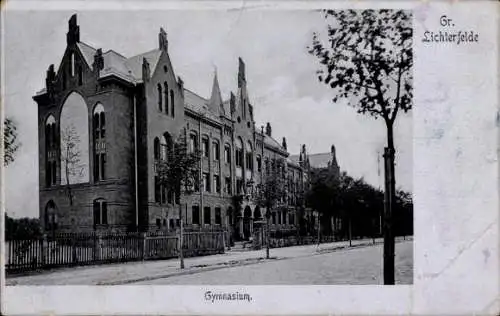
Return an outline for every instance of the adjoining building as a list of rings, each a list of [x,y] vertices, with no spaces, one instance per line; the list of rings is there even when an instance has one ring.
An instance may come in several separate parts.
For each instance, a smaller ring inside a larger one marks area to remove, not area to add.
[[[179,209],[183,210],[183,220],[188,229],[232,229],[235,238],[246,239],[252,235],[254,222],[262,219],[265,213],[254,201],[255,186],[260,183],[266,168],[272,168],[278,160],[284,162],[282,173],[287,182],[287,192],[280,205],[272,214],[272,229],[290,229],[297,225],[297,210],[304,207],[304,194],[308,184],[309,160],[305,145],[301,147],[299,160],[290,159],[285,138],[280,143],[273,138],[271,124],[263,128],[255,127],[254,106],[248,99],[245,64],[240,57],[238,63],[237,86],[227,101],[222,99],[217,74],[214,75],[211,97],[205,98],[186,88],[182,79],[176,75],[168,53],[169,44],[166,32],[161,28],[158,37],[158,48],[129,58],[112,50],[102,51],[80,41],[80,32],[76,16],[70,17],[67,35],[67,46],[58,69],[50,65],[46,73],[45,87],[32,98],[38,103],[39,145],[40,219],[45,229],[57,231],[88,231],[169,230],[179,227]],[[184,132],[192,149],[201,149],[200,172],[200,186],[194,194],[182,197],[178,206],[170,192],[166,192],[159,184],[155,168],[156,162],[165,157],[172,144]],[[235,205],[235,196],[241,196],[241,205]]]

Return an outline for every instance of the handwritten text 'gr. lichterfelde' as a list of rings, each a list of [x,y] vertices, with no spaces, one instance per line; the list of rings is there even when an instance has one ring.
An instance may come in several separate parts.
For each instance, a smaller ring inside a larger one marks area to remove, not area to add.
[[[460,45],[473,43],[477,43],[479,39],[479,34],[473,30],[464,30],[462,29],[456,30],[454,20],[443,14],[439,19],[439,24],[442,29],[430,31],[430,30],[425,31],[422,38],[422,42],[427,43],[434,43],[438,44],[449,43],[453,43],[457,45]]]

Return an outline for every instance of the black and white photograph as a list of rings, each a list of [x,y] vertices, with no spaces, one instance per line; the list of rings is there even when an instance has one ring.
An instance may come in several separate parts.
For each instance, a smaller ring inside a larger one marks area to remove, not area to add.
[[[421,157],[426,156],[416,139],[424,141],[422,129],[415,125],[415,45],[425,42],[415,33],[415,24],[427,30],[426,9],[390,6],[260,10],[260,9],[178,9],[148,10],[11,10],[2,16],[4,105],[4,286],[20,292],[25,286],[95,286],[119,289],[123,286],[198,286],[202,294],[194,299],[217,305],[217,301],[251,302],[259,299],[245,286],[364,286],[368,289],[408,287],[430,275],[415,271],[415,239],[425,239],[426,231],[419,229],[414,236],[414,198],[418,196],[422,214],[439,213],[439,209],[426,202],[430,191],[415,196],[415,174],[422,188],[423,172],[415,171],[416,149]],[[440,93],[448,97],[447,84],[425,94],[429,103],[438,101]],[[446,128],[432,133],[433,140],[448,137]],[[424,122],[441,119],[437,116],[418,114]],[[442,27],[452,27],[452,18],[439,20]],[[429,159],[418,158],[421,169]],[[430,221],[427,230],[438,229]],[[429,189],[437,183],[429,178]]]
[[[38,33],[26,32],[28,47],[42,46],[32,57],[33,66],[27,65],[26,54],[7,55],[7,70],[30,79],[11,83],[21,99],[26,99],[26,109],[7,109],[11,156],[6,156],[9,174],[17,183],[7,189],[6,256],[7,285],[215,284],[412,284],[412,118],[412,12],[400,10],[318,10],[290,12],[205,12],[128,13],[124,12],[50,13],[53,23],[44,24],[46,13],[13,14],[7,17],[7,25],[40,20]],[[202,21],[194,27],[184,25],[185,20]],[[61,34],[48,39],[42,32]],[[24,44],[18,36],[6,40]],[[23,168],[25,176],[19,178],[18,168]]]

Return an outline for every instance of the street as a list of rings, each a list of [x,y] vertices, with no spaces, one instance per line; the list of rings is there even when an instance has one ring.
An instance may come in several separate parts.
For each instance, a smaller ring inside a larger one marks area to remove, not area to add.
[[[184,285],[200,285],[204,284],[233,285],[239,284],[252,285],[321,285],[344,284],[356,285],[377,284],[383,284],[382,261],[383,246],[380,244],[375,246],[356,248],[302,257],[270,261],[249,265],[216,270],[180,276],[176,276],[139,282],[132,284],[145,284],[165,285],[169,284]],[[403,242],[396,244],[395,271],[396,284],[413,284],[413,242]]]
[[[297,246],[271,249],[271,260],[265,260],[265,249],[252,251],[229,251],[224,254],[200,257],[186,258],[186,268],[181,270],[178,259],[132,262],[91,266],[72,267],[50,270],[32,274],[7,276],[6,285],[108,285],[131,284],[382,284],[382,240],[377,238],[375,246],[370,238],[362,240],[353,240],[351,249],[348,241],[341,241],[316,245]],[[413,256],[411,239],[406,241],[400,240],[396,244],[396,283],[412,284]]]

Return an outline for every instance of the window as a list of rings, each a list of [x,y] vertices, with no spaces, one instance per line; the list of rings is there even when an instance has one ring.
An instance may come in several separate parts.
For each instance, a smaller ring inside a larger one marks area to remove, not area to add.
[[[175,117],[174,107],[175,109],[174,102],[174,94],[173,90],[170,90],[170,100],[172,117]]]
[[[293,213],[289,213],[289,223],[290,225],[294,225],[295,223],[295,217]]]
[[[56,126],[56,122],[54,116],[50,115],[46,120],[45,129],[45,135],[46,167],[45,173],[46,181],[46,187],[51,186],[56,184],[57,166],[56,167],[57,155],[57,149],[56,132],[57,134]]]
[[[193,152],[197,151],[198,150],[198,146],[197,135],[195,134],[190,134],[189,145],[190,151]]]
[[[94,181],[98,181],[106,179],[106,142],[105,135],[106,137],[105,114],[103,104],[99,103],[94,107],[93,118],[93,123],[94,145],[94,163],[93,168],[94,174]]]
[[[215,190],[215,192],[220,193],[221,186],[220,185],[220,179],[219,175],[214,175],[213,180],[213,186]]]
[[[174,200],[174,194],[172,190],[168,190],[167,193],[167,201],[169,204],[173,204]]]
[[[175,224],[174,219],[170,219],[169,222],[169,228],[171,229],[175,228]]]
[[[162,136],[160,144],[161,146],[161,152],[160,152],[162,161],[163,160],[167,160],[169,155],[171,154],[171,151],[173,146],[172,139],[169,133],[167,132]]]
[[[203,137],[202,142],[202,150],[203,156],[208,158],[209,156],[209,142],[208,137]]]
[[[192,206],[192,224],[196,224],[199,225],[200,223],[200,217],[199,206],[195,205],[196,206]]]
[[[108,224],[107,203],[104,199],[95,199],[93,203],[93,210],[94,226],[97,225],[106,225]]]
[[[154,160],[156,161],[160,160],[160,141],[158,137],[157,136],[154,140]]]
[[[157,85],[158,95],[158,108],[161,113],[162,111],[162,88],[161,84],[159,84]]]
[[[73,78],[75,74],[75,57],[74,53],[71,53],[70,69],[70,73]]]
[[[155,174],[154,181],[154,196],[155,202],[160,203],[161,201],[161,191],[162,189],[160,184],[159,177],[156,175]]]
[[[246,155],[246,169],[252,171],[253,169],[253,156],[251,152],[247,152]]]
[[[243,192],[243,181],[242,179],[238,179],[237,178],[236,183],[237,194],[242,194]]]
[[[272,214],[272,223],[273,225],[276,224],[276,214],[274,211]]]
[[[168,91],[168,86],[167,82],[164,82],[164,98],[165,108],[165,112],[168,116],[169,112],[169,108]]]
[[[215,224],[220,225],[222,224],[221,212],[221,208],[220,207],[216,207],[215,210]]]
[[[226,177],[225,180],[225,192],[228,194],[232,194],[232,190],[231,179],[230,177]]]
[[[235,153],[236,159],[236,166],[239,167],[243,167],[243,146],[241,140],[242,139],[238,139],[236,143],[236,155]]]
[[[203,220],[204,224],[211,224],[211,208],[209,207],[204,207],[204,209]]]
[[[197,172],[194,176],[195,178],[193,182],[194,186],[194,191],[197,192],[200,190],[199,185],[200,187],[200,182],[199,175]]]
[[[251,143],[248,140],[246,147],[246,169],[249,170],[253,170],[253,152]]]
[[[261,172],[262,168],[262,163],[260,155],[259,157],[258,155],[256,159],[257,161],[257,168],[258,172]]]
[[[157,228],[160,229],[161,227],[161,219],[159,218],[157,218],[156,221]]]
[[[207,173],[203,173],[203,188],[204,192],[210,192],[210,187],[209,174]]]
[[[224,159],[225,163],[226,163],[230,164],[231,162],[231,151],[229,143],[228,145],[227,143],[224,147]]]
[[[220,147],[218,142],[214,141],[213,144],[212,149],[213,147],[213,158],[215,161],[219,161],[220,159]]]

